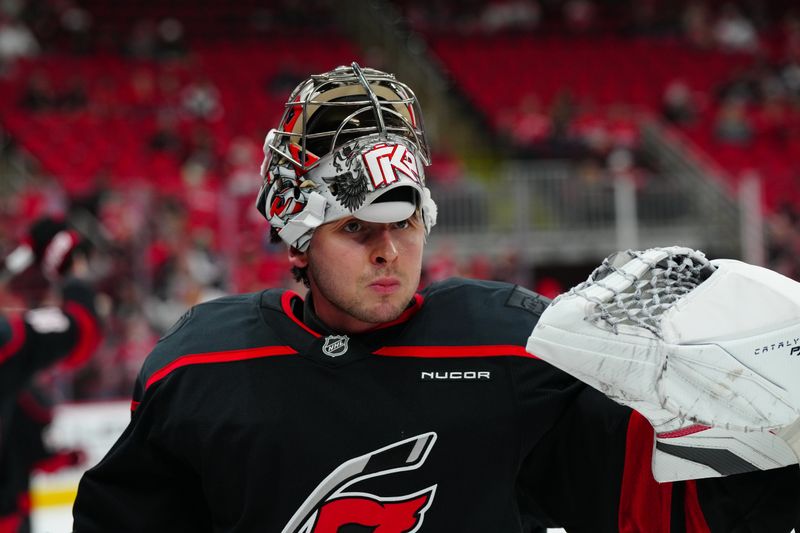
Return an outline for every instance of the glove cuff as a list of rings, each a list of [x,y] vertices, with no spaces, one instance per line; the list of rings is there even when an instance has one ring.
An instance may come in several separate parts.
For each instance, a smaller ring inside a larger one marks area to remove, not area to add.
[[[656,481],[663,482],[724,476],[760,470],[768,470],[798,463],[798,449],[800,442],[800,423],[795,424],[795,448],[781,435],[766,431],[743,432],[688,423],[684,428],[663,432],[656,428],[652,468]]]

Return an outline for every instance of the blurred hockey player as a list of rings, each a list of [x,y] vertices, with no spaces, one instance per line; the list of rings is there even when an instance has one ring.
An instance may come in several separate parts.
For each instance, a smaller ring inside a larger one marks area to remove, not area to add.
[[[353,64],[308,78],[291,93],[279,125],[266,136],[258,209],[269,222],[273,239],[285,241],[295,276],[310,288],[306,296],[278,289],[227,297],[193,307],[160,341],[142,367],[134,393],[131,424],[102,461],[83,476],[73,512],[75,533],[136,532],[281,532],[285,533],[404,532],[513,533],[561,526],[572,532],[675,532],[790,531],[800,504],[800,473],[796,464],[734,475],[723,469],[718,477],[658,484],[652,472],[653,428],[644,417],[526,350],[528,338],[550,301],[522,287],[504,283],[449,278],[418,291],[425,240],[436,221],[437,208],[426,185],[424,169],[431,159],[418,102],[411,89],[392,75]]]
[[[0,276],[4,284],[0,289],[7,290],[21,306],[15,310],[4,309],[0,317],[0,533],[28,533],[30,529],[30,506],[29,487],[31,471],[37,466],[49,470],[80,460],[80,453],[72,450],[50,450],[43,441],[42,433],[52,419],[48,395],[35,381],[39,372],[54,367],[63,372],[78,368],[89,359],[99,341],[100,330],[94,307],[94,291],[80,275],[85,269],[85,244],[81,236],[64,222],[53,218],[42,218],[32,225],[25,240],[4,259]],[[42,306],[51,286],[60,290],[60,306]]]

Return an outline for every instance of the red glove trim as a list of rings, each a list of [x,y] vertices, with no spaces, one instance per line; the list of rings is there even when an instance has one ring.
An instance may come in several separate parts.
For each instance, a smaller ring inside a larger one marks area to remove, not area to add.
[[[670,533],[670,528],[672,483],[660,484],[654,480],[651,467],[654,442],[654,432],[649,422],[639,412],[633,411],[630,417],[626,440],[626,452],[620,496],[619,519],[619,533]]]

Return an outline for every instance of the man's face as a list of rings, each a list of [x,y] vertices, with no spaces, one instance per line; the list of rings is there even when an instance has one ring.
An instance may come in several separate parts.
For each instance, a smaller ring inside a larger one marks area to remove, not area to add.
[[[322,225],[315,230],[306,253],[290,251],[290,260],[295,267],[307,267],[316,313],[323,322],[333,329],[350,333],[362,332],[378,324],[394,320],[403,312],[411,300],[419,284],[424,243],[424,228],[419,214],[414,214],[410,219],[388,224],[367,222],[350,217]]]

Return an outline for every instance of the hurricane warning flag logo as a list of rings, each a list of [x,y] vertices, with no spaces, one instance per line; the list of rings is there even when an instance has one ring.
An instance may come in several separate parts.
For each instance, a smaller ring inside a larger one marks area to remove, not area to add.
[[[383,497],[363,492],[347,491],[354,483],[371,478],[419,468],[425,461],[436,439],[436,433],[430,432],[395,443],[380,449],[352,459],[342,464],[318,485],[284,528],[282,533],[337,533],[340,527],[347,525],[356,525],[373,528],[373,533],[412,533],[418,531],[423,522],[425,514],[433,502],[437,484],[409,495],[390,497]]]

